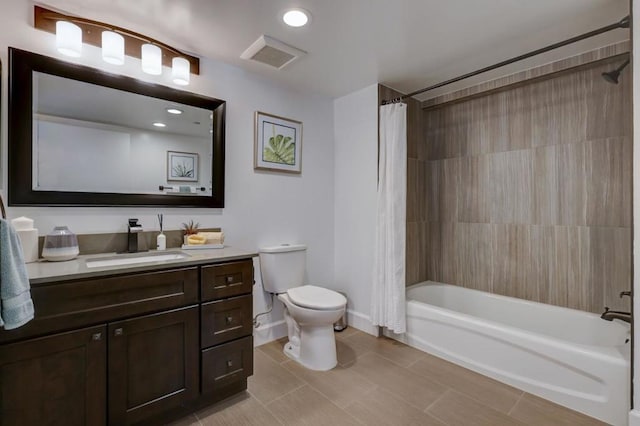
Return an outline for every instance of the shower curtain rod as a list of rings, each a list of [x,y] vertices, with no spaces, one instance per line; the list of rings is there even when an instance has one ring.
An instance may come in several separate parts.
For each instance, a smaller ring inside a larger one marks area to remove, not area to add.
[[[382,101],[383,105],[391,103],[401,102],[404,99],[472,77],[522,60],[553,50],[558,48],[617,29],[630,27],[630,16],[628,15],[617,22],[586,33],[547,46],[521,55],[495,64],[463,75],[407,94],[401,96],[393,99]]]

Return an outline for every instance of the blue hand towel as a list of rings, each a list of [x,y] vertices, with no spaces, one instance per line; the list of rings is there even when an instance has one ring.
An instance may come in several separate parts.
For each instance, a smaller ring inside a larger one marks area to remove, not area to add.
[[[7,330],[15,329],[29,322],[34,316],[34,306],[31,298],[29,282],[20,241],[16,232],[7,221],[0,219],[0,327],[3,326]]]

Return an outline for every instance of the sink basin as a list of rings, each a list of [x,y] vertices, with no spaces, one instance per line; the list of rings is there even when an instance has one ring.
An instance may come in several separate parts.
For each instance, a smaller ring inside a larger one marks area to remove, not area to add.
[[[105,267],[116,266],[131,265],[141,263],[146,263],[159,262],[184,259],[190,257],[187,253],[177,252],[175,253],[148,253],[132,255],[124,255],[107,257],[90,259],[85,260],[87,268]]]

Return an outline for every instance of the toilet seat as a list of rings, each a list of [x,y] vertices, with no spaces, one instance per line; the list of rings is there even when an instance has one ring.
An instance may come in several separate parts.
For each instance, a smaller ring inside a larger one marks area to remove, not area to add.
[[[343,307],[347,302],[346,298],[342,295],[334,291],[324,288],[311,285],[305,285],[287,290],[287,294],[291,302],[298,306],[311,309],[322,310],[334,310]]]

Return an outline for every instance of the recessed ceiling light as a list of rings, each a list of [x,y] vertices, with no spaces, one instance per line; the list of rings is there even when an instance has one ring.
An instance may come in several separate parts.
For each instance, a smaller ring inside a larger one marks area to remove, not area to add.
[[[175,108],[167,108],[166,111],[171,114],[179,115],[183,113],[183,111],[179,109]]]
[[[310,14],[308,11],[301,9],[290,9],[284,13],[282,18],[285,23],[286,24],[292,27],[301,27],[307,24],[310,20]]]
[[[166,124],[165,124],[161,122],[155,122],[154,121],[153,126],[162,128],[166,127]]]

